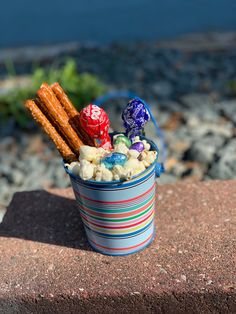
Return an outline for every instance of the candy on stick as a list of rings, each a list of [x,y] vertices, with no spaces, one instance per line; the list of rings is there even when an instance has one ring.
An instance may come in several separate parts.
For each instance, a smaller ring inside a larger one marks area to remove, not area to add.
[[[56,82],[51,85],[51,87],[57,98],[62,105],[69,118],[69,122],[81,139],[83,139],[84,143],[90,146],[95,146],[94,140],[80,127],[79,114],[79,113],[75,108],[66,94],[58,82]]]
[[[125,129],[126,129],[126,136],[127,136],[132,140],[137,136],[142,135],[144,126],[150,119],[150,116],[148,110],[147,110],[145,105],[140,99],[136,98],[130,101],[127,105],[123,111],[122,116],[123,121]]]
[[[82,144],[83,146],[83,143],[75,131],[71,126],[68,121],[68,116],[57,98],[53,92],[51,88],[47,83],[43,83],[40,88],[37,92],[37,94],[49,113],[49,114],[54,120],[54,122],[57,126],[60,131],[67,140],[69,146],[70,146],[71,150],[73,150],[76,155],[79,155],[79,149]]]
[[[104,110],[96,105],[91,104],[81,110],[79,118],[80,124],[83,129],[90,137],[94,138],[96,142],[96,146],[105,148],[106,149],[111,149],[111,141],[108,132],[110,124],[109,118]]]
[[[25,107],[30,111],[34,119],[42,126],[44,130],[54,142],[63,159],[68,162],[71,162],[76,160],[77,158],[70,148],[62,138],[54,127],[47,118],[38,107],[34,100],[27,100],[25,103]]]

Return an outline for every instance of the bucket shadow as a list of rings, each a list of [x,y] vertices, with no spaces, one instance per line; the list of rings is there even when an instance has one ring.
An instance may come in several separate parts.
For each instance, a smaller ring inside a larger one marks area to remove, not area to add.
[[[11,237],[34,241],[80,249],[90,251],[92,251],[87,241],[81,218],[75,200],[55,195],[43,190],[36,190],[38,191],[22,192],[15,193],[1,224],[0,225],[0,237]]]

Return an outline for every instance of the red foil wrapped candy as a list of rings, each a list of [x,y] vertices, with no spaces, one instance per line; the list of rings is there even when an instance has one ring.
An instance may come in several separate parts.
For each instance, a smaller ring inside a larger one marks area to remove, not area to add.
[[[108,116],[105,111],[101,108],[93,104],[91,104],[81,110],[80,112],[80,116],[79,117],[81,126],[91,138],[95,139],[97,145],[96,146],[105,148],[106,149],[110,149],[112,148],[111,144],[111,140],[108,133],[110,122]]]

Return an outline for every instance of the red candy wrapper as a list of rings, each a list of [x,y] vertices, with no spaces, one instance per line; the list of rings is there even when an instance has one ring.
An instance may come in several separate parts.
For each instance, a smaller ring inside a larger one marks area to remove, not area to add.
[[[90,137],[95,139],[96,142],[98,147],[102,147],[105,149],[111,149],[112,147],[110,138],[108,132],[110,124],[110,122],[108,116],[105,111],[101,108],[93,104],[91,104],[81,110],[79,120],[80,118],[80,123],[82,127]]]

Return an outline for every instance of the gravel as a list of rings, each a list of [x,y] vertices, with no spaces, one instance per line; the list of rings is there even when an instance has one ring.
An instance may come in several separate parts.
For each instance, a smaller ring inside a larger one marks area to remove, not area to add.
[[[223,179],[230,179],[235,178],[236,172],[236,139],[233,139],[218,151],[217,156],[217,160],[212,166],[209,172],[210,177],[214,179],[220,178]]]
[[[72,55],[77,59],[79,71],[88,71],[96,74],[110,86],[110,90],[126,89],[135,92],[150,104],[157,121],[164,132],[168,147],[166,165],[166,172],[158,181],[161,185],[179,180],[194,180],[227,179],[236,178],[236,89],[236,53],[235,49],[189,52],[158,48],[155,44],[143,44],[115,45],[100,47],[80,47]],[[70,185],[69,179],[63,170],[60,157],[52,144],[42,132],[36,127],[26,132],[18,129],[12,119],[8,124],[0,127],[0,206],[7,205],[15,191],[57,187],[62,188]],[[118,131],[122,130],[120,114],[122,107],[126,100],[109,102],[105,107],[109,114],[113,129]],[[150,124],[147,128],[147,136],[158,142],[154,127]],[[29,68],[28,63],[25,68]]]

